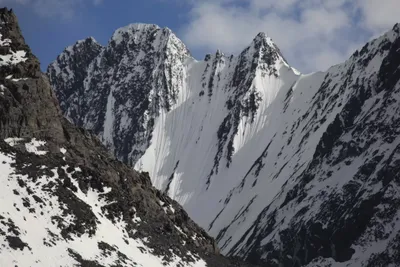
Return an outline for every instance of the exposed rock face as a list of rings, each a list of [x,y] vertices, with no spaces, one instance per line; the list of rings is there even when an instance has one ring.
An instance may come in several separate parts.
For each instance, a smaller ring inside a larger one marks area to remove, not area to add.
[[[249,266],[238,261],[220,257],[214,240],[192,221],[184,210],[173,200],[153,187],[147,173],[138,173],[110,156],[100,142],[88,132],[73,125],[62,117],[57,101],[45,75],[40,72],[39,63],[25,43],[20,31],[15,15],[7,9],[0,9],[0,208],[0,266],[52,266],[56,263],[61,266]],[[71,72],[90,62],[99,47],[91,38],[77,45],[71,53],[84,53],[86,61],[68,61]],[[84,73],[74,74],[74,78],[83,80]],[[74,94],[65,90],[65,96]],[[74,110],[79,115],[80,107]]]
[[[15,16],[10,15],[6,12],[2,12],[0,19],[2,20],[1,29],[1,39],[0,44],[5,53],[1,55],[0,68],[1,66],[0,81],[2,85],[0,103],[0,114],[2,114],[0,124],[0,135],[2,139],[11,136],[32,136],[43,137],[51,135],[56,139],[62,139],[62,126],[59,118],[60,114],[56,98],[48,83],[47,77],[40,72],[38,59],[33,56],[29,48],[25,43],[23,38],[20,34],[20,30]],[[43,103],[46,103],[46,108],[43,108]]]
[[[239,56],[225,56],[219,51],[213,55],[207,55],[203,61],[194,61],[182,43],[170,31],[151,25],[131,25],[116,31],[110,41],[85,68],[88,76],[74,87],[63,88],[65,84],[73,84],[67,77],[63,78],[68,69],[58,67],[68,61],[65,52],[49,67],[48,75],[65,108],[80,99],[85,99],[87,110],[78,117],[72,116],[71,107],[63,110],[67,117],[81,126],[94,131],[118,158],[140,170],[148,171],[154,185],[182,204],[194,220],[216,237],[223,253],[249,260],[254,263],[275,266],[397,266],[399,261],[400,215],[400,83],[400,31],[398,25],[381,37],[371,41],[342,64],[337,65],[324,72],[302,75],[289,66],[271,39],[260,33]],[[71,98],[62,98],[65,91],[75,92]]]
[[[64,55],[60,57],[60,62],[59,67],[64,70],[63,74],[53,80],[53,82],[57,82],[60,86],[60,94],[59,98],[64,99],[70,99],[75,97],[73,96],[77,93],[74,88],[84,89],[81,85],[88,74],[87,67],[94,58],[100,53],[101,47],[92,37],[85,40],[79,42],[74,46],[66,50]],[[66,102],[64,101],[60,102],[61,110],[70,110],[70,116],[68,117],[80,118],[86,108],[84,105],[84,99],[76,98],[72,101]],[[73,121],[76,125],[80,125],[80,121]],[[55,72],[60,71],[56,68]],[[85,92],[78,92],[82,94]],[[79,57],[75,56],[79,54]]]
[[[98,134],[103,143],[116,154],[118,158],[132,165],[141,157],[149,145],[155,120],[160,114],[160,110],[170,110],[172,105],[176,103],[178,91],[183,80],[183,64],[189,54],[186,48],[172,33],[169,29],[160,29],[157,25],[133,24],[115,31],[111,39],[108,47],[102,49],[92,38],[78,42],[73,46],[67,48],[63,54],[58,57],[56,63],[49,67],[48,74],[54,84],[60,85],[57,90],[62,108],[67,111],[65,116],[79,126],[84,126]],[[82,54],[85,58],[82,62]]]

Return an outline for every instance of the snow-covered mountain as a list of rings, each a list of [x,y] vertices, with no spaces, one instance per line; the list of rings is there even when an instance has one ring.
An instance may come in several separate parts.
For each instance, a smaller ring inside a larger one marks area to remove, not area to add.
[[[237,56],[227,56],[219,51],[201,61],[195,60],[181,41],[168,28],[162,29],[154,25],[133,24],[116,31],[107,45],[103,47],[90,38],[67,48],[48,68],[48,75],[58,97],[66,117],[78,125],[95,132],[115,155],[138,170],[149,172],[153,184],[181,204],[192,218],[216,238],[223,253],[268,266],[399,266],[400,258],[400,203],[400,29],[399,24],[381,37],[368,43],[343,63],[332,67],[328,71],[303,75],[291,67],[270,38],[261,33]]]
[[[75,127],[63,117],[46,75],[40,72],[39,63],[23,39],[15,15],[4,7],[0,12],[0,266],[38,267],[71,266],[101,267],[132,266],[154,267],[161,266],[191,267],[250,266],[238,261],[220,256],[215,241],[193,222],[178,203],[154,188],[147,173],[139,173],[113,158],[98,140],[85,130]],[[89,62],[91,49],[86,55]],[[83,60],[74,64],[84,64]]]

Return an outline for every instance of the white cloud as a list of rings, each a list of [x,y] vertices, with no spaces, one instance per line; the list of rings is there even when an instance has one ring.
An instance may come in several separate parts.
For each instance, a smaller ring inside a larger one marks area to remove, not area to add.
[[[34,12],[41,16],[46,17],[59,17],[63,19],[69,19],[73,17],[78,9],[83,7],[86,5],[97,5],[101,4],[102,0],[0,0],[0,6],[4,6],[11,5],[10,7],[16,4],[23,5],[31,7]]]
[[[357,3],[358,8],[360,9],[363,15],[362,23],[364,24],[366,28],[374,31],[375,32],[379,32],[387,29],[392,27],[394,23],[400,22],[399,10],[400,10],[400,0],[358,0]]]
[[[265,32],[274,40],[290,63],[304,72],[319,70],[324,70],[334,64],[344,61],[357,48],[373,36],[392,27],[398,18],[396,11],[400,10],[400,0],[394,0],[278,0],[202,0],[191,3],[191,10],[188,24],[183,27],[182,32],[183,39],[192,49],[206,51],[214,51],[218,48],[228,53],[239,53],[254,37],[259,32]]]

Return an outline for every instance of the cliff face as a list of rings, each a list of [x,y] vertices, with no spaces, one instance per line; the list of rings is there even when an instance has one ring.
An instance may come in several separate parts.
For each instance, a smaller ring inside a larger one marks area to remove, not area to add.
[[[62,140],[62,127],[60,119],[61,115],[54,92],[50,88],[47,78],[40,72],[38,59],[31,53],[22,36],[15,16],[10,14],[6,11],[2,11],[0,18],[2,22],[1,26],[1,39],[0,43],[1,47],[0,54],[1,58],[0,65],[1,68],[0,79],[2,86],[0,112],[2,116],[0,123],[0,134],[3,140],[5,137],[14,136],[34,135],[39,137],[54,136],[55,139]],[[45,109],[43,105],[47,105]]]
[[[399,219],[399,122],[399,52],[400,37],[398,25],[380,37],[368,43],[343,63],[332,67],[327,71],[304,75],[291,68],[271,39],[261,33],[237,56],[226,56],[219,51],[201,61],[192,58],[182,42],[169,30],[152,25],[134,24],[117,30],[105,48],[92,44],[91,53],[93,59],[88,61],[78,52],[71,55],[67,51],[79,51],[80,42],[66,49],[48,69],[48,74],[62,105],[64,114],[78,125],[94,131],[115,156],[138,170],[149,172],[154,185],[184,206],[190,216],[216,238],[223,253],[271,266],[389,266],[398,262]],[[76,65],[68,65],[68,61],[77,62],[91,62],[74,69]],[[84,73],[87,77],[74,79],[78,73]]]
[[[138,173],[111,157],[99,141],[85,130],[76,127],[62,117],[58,103],[45,75],[40,72],[39,63],[23,40],[15,14],[6,9],[0,9],[0,195],[0,266],[54,266],[55,262],[61,266],[181,266],[248,266],[220,256],[214,240],[195,224],[177,203],[153,187],[147,173]],[[94,49],[94,40],[83,43],[82,51],[87,51],[87,45]],[[93,55],[89,53],[87,57],[88,62]],[[85,64],[71,61],[68,64]]]

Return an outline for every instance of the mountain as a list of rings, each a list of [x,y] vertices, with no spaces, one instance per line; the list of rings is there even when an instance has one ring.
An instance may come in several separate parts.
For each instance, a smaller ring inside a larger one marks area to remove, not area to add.
[[[186,212],[173,200],[153,187],[147,173],[138,173],[111,156],[98,139],[85,130],[74,126],[63,117],[57,100],[45,74],[41,73],[38,59],[34,56],[22,37],[16,16],[9,9],[1,8],[0,16],[0,266],[89,266],[93,267],[118,266],[177,266],[181,267],[222,266],[251,266],[235,260],[220,256],[215,241],[190,219]],[[88,53],[97,46],[93,46],[83,51],[88,63],[92,55]],[[78,66],[86,62],[73,62]]]
[[[183,43],[168,29],[153,25],[133,24],[116,31],[106,46],[101,46],[91,38],[81,41],[67,48],[48,68],[47,72],[66,117],[77,125],[93,131],[117,158],[138,170],[149,172],[153,184],[183,206],[191,218],[216,238],[223,254],[236,257],[265,266],[399,266],[400,258],[400,104],[400,29],[399,25],[354,53],[346,62],[332,67],[327,71],[304,75],[291,67],[271,39],[261,32],[238,56],[226,56],[220,50],[200,61],[194,59]]]

